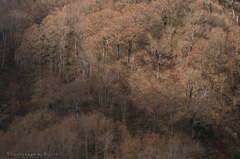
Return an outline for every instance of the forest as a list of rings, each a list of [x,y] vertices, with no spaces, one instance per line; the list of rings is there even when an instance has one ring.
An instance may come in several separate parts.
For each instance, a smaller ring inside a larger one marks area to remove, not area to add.
[[[240,8],[240,0],[0,0],[0,159],[36,158],[55,159],[185,159],[240,159],[240,28],[239,24]]]

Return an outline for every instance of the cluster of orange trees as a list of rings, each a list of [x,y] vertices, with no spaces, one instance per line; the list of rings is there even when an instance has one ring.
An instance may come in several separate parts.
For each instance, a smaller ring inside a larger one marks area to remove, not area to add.
[[[0,145],[0,158],[21,158],[21,156],[11,156],[7,152],[14,154],[31,154],[35,153],[60,154],[62,158],[105,158],[143,159],[158,158],[240,158],[240,152],[238,148],[240,133],[239,127],[240,91],[240,29],[239,24],[240,2],[228,0],[77,0],[0,0],[0,80],[1,91],[0,96],[0,142],[5,144]],[[44,156],[49,159],[57,156]]]

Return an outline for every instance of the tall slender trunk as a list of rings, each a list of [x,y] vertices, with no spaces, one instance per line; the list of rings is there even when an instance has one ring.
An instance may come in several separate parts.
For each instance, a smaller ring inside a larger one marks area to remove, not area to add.
[[[222,5],[223,9],[223,14],[225,14],[225,0]]]
[[[144,120],[143,120],[145,125],[145,123],[146,123],[148,119],[147,114],[147,110],[145,106],[144,107]]]
[[[195,116],[192,116],[192,126],[191,124],[192,128],[192,138],[194,138],[195,134],[195,128],[194,130],[195,122]]]
[[[237,116],[238,110],[237,108],[236,110],[236,106],[239,100],[238,98],[234,96],[232,100],[233,103],[232,108],[233,114],[233,118],[236,114]]]
[[[200,68],[201,74],[203,69],[202,68],[202,59],[201,57],[201,59]]]
[[[161,78],[160,77],[160,63],[158,63],[157,75],[157,79]]]
[[[64,72],[65,62],[65,57],[63,55],[62,61],[63,59],[62,64],[62,69]]]
[[[79,107],[77,107],[77,118],[78,120],[79,112]]]
[[[168,23],[169,27],[170,27],[171,23],[170,25],[171,17],[171,13],[169,9]]]
[[[105,55],[106,57],[105,51],[105,47],[104,49],[105,43],[103,41],[103,60],[105,63]]]
[[[12,50],[13,46],[13,41],[12,43],[13,39],[12,34],[12,29],[10,29],[10,47]]]
[[[124,122],[126,111],[126,105],[127,107],[126,103],[122,105],[122,122]]]
[[[95,145],[95,149],[96,159],[98,159],[98,155],[97,146],[97,142]]]
[[[17,43],[18,42],[14,41],[14,48],[13,53],[14,51],[14,57],[15,67],[17,67],[17,56],[16,55]]]
[[[233,18],[235,18],[235,13],[234,4],[234,0],[232,0],[232,8]]]
[[[138,115],[139,109],[138,111],[138,106],[136,106],[136,119],[138,123]]]
[[[57,62],[56,58],[57,60],[56,50],[55,50],[54,63],[54,72],[56,76],[57,74]]]
[[[188,111],[189,114],[190,105],[192,96],[192,92],[193,90],[194,89],[190,88],[189,93],[188,106],[187,105]]]
[[[118,83],[119,85],[119,81],[120,75],[119,70],[117,71],[118,79]]]
[[[78,62],[78,57],[77,46],[77,42],[78,40],[76,36],[75,38],[75,44],[74,48],[75,50],[75,54]]]
[[[238,27],[239,23],[239,15],[237,15],[236,18],[236,24]]]
[[[60,58],[59,69],[59,78],[61,78],[62,66],[62,56],[60,54]]]
[[[5,54],[6,42],[6,38],[2,27],[2,31],[3,43],[3,47],[2,56],[2,60],[1,71],[3,69],[4,65]]]
[[[2,60],[1,71],[3,69],[4,65],[5,53],[5,47],[4,45],[4,49],[2,53]]]
[[[52,67],[53,63],[52,65],[53,61],[52,56],[50,58],[51,63],[50,61],[50,78],[52,75],[53,65]]]
[[[119,60],[119,44],[117,42],[117,60]]]
[[[235,105],[233,105],[233,118],[235,115]]]
[[[161,58],[161,54],[159,52],[158,64],[157,75],[157,79],[161,78],[160,77],[160,70]]]
[[[101,105],[101,92],[100,91],[101,87],[99,90],[99,105]]]
[[[171,115],[171,135],[173,135],[173,119],[174,115],[172,111],[170,115]]]
[[[211,16],[211,3],[208,3],[208,6],[209,16]]]
[[[239,77],[240,75],[240,59],[238,59],[238,65]]]
[[[156,129],[156,121],[157,113],[156,109],[154,115],[153,128],[154,133]]]
[[[223,82],[222,80],[221,87],[221,103],[223,103]]]
[[[39,82],[41,79],[41,56],[38,60],[39,66]]]
[[[134,55],[131,61],[131,71],[132,71],[134,63]]]
[[[217,71],[219,69],[218,62],[218,50],[216,50],[216,63]]]
[[[15,107],[16,109],[15,104],[15,100],[12,104],[12,110],[11,111],[13,119],[15,118],[16,112]]]
[[[122,122],[124,122],[125,117],[127,108],[126,97],[125,99],[126,96],[121,95],[121,99],[122,113]]]
[[[102,113],[105,114],[105,113],[104,109],[105,111],[104,106],[103,98],[101,98],[101,103]]]
[[[86,152],[86,159],[88,159],[90,157],[88,156],[88,141],[87,141],[87,137],[85,133],[85,137],[84,138],[85,138],[85,152]],[[85,132],[86,133],[86,132]]]
[[[104,83],[105,87],[104,85],[105,89],[105,105],[107,102],[107,94],[106,83]]]
[[[107,39],[106,49],[106,53],[105,58],[107,58],[108,50],[108,41]]]
[[[128,48],[128,55],[127,64],[129,64],[130,60],[130,54],[132,46],[132,40],[129,40],[128,43],[129,43]]]

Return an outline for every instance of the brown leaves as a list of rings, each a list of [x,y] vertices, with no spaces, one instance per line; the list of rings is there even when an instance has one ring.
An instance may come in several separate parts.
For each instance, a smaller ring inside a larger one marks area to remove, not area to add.
[[[209,34],[208,34],[207,38],[209,38],[214,44],[215,45],[224,45],[224,43],[226,40],[226,34],[223,29],[224,28],[216,27],[218,28],[213,28]]]

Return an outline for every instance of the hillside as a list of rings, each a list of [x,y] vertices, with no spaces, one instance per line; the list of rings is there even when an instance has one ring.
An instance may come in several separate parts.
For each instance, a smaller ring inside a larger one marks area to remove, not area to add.
[[[17,158],[39,158],[94,159],[115,159],[207,159],[211,158],[228,159],[240,159],[240,28],[239,24],[240,8],[240,1],[236,0],[0,0],[0,144],[0,159]]]

